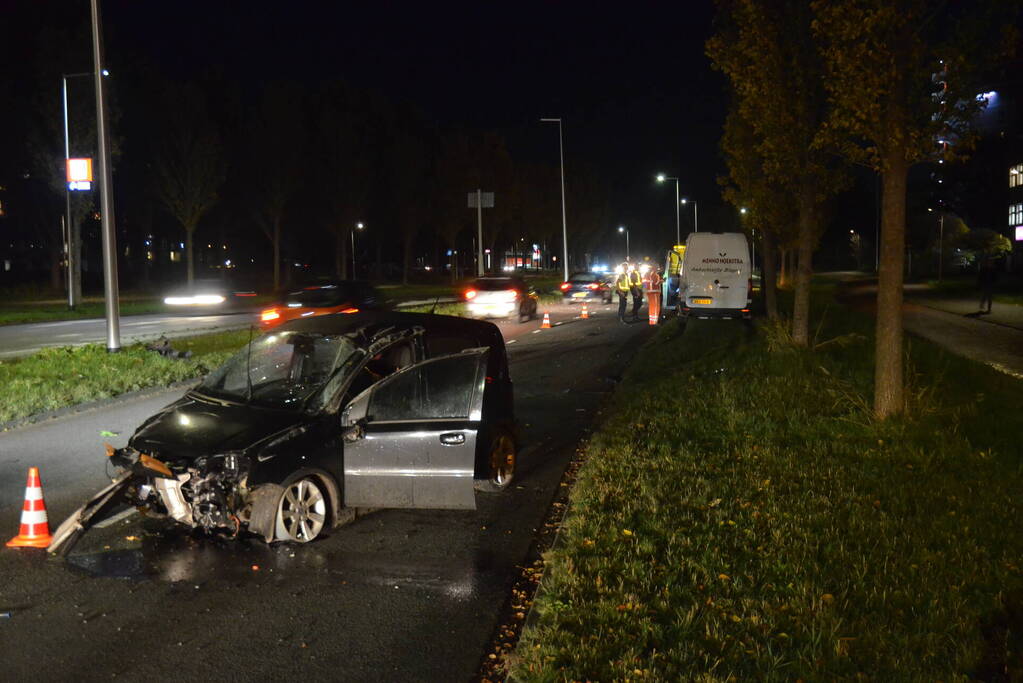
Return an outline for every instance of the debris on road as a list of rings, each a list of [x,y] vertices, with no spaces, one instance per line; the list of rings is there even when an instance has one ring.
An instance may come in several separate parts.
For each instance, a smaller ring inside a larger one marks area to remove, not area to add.
[[[161,337],[156,343],[146,345],[147,350],[155,351],[162,356],[170,358],[187,359],[191,357],[192,351],[178,351],[172,348],[169,342],[165,337]]]

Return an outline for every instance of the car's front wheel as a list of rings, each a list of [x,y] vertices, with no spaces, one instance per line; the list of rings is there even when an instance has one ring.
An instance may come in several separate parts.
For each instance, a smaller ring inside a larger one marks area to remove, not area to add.
[[[511,483],[514,477],[516,465],[516,447],[514,439],[511,433],[505,429],[500,429],[491,439],[487,455],[486,464],[488,468],[487,478],[479,482],[478,488],[483,491],[494,492],[503,490]]]
[[[277,507],[275,536],[277,540],[301,543],[308,543],[322,536],[327,528],[328,512],[328,500],[321,483],[314,476],[306,476],[285,486]]]

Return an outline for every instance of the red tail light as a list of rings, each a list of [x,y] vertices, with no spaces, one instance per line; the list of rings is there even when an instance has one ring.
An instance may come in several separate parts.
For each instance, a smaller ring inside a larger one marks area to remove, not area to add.
[[[587,288],[591,290],[596,290],[599,288],[599,284],[595,283],[587,284]]]
[[[510,299],[513,300],[517,300],[519,293],[517,290],[513,289],[509,290],[506,290],[506,294],[510,295]]]
[[[470,300],[474,298],[477,294],[477,290],[470,289],[465,292],[465,296],[466,300]]]
[[[269,309],[261,312],[261,321],[268,322],[280,318],[280,313],[275,309]]]
[[[560,285],[560,289],[563,291],[569,289],[570,285],[568,282],[564,282]]]
[[[352,307],[351,307],[341,310],[340,312],[344,314],[351,314],[358,313],[360,309]]]

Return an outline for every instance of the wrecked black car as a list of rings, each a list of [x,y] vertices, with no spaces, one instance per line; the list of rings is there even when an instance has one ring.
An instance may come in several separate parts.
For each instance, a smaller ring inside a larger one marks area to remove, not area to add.
[[[108,448],[108,458],[121,472],[114,482],[66,520],[55,533],[50,552],[66,554],[86,529],[131,505],[147,516],[165,517],[192,528],[232,535],[249,531],[269,541],[309,542],[353,518],[359,508],[421,508],[474,509],[476,494],[504,489],[514,476],[516,453],[511,379],[502,334],[493,323],[427,314],[372,312],[323,316],[294,321],[255,339],[181,398],[144,422],[123,449]]]

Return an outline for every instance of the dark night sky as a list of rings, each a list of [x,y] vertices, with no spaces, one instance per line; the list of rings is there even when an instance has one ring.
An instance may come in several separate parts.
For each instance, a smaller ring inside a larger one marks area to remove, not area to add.
[[[556,127],[540,125],[539,116],[564,117],[567,183],[571,183],[572,164],[580,161],[593,165],[615,189],[611,201],[616,220],[636,227],[634,234],[674,232],[673,188],[652,182],[659,170],[681,177],[681,193],[701,200],[701,218],[719,198],[715,177],[722,171],[717,148],[725,107],[722,78],[711,70],[703,52],[713,13],[712,2],[601,5],[576,2],[435,3],[191,2],[164,3],[108,0],[102,4],[108,62],[113,72],[144,63],[171,77],[184,78],[195,72],[214,71],[251,89],[268,80],[299,79],[315,83],[338,77],[412,103],[445,128],[500,129],[508,134],[513,157],[557,161]],[[32,89],[30,65],[35,37],[43,25],[55,23],[88,32],[88,1],[0,0],[4,21],[0,31],[0,89],[23,95]],[[67,70],[89,70],[91,63],[73,64]],[[9,134],[0,144],[12,144]]]

